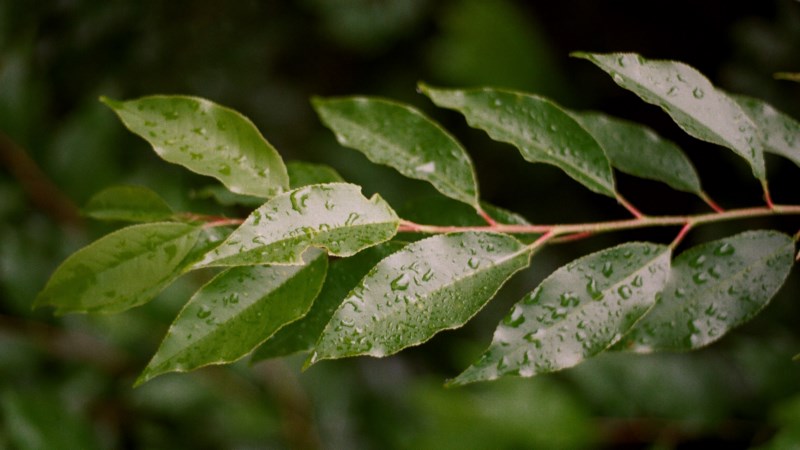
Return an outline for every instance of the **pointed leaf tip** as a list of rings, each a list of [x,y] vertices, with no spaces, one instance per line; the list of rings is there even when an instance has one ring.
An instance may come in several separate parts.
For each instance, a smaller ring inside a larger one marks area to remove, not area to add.
[[[627,243],[580,258],[557,270],[543,281],[537,288],[514,306],[495,331],[492,343],[480,359],[448,384],[455,385],[491,380],[508,375],[527,377],[571,367],[592,356],[599,354],[621,338],[655,303],[656,297],[666,282],[669,269],[670,249],[662,245],[643,243]]]
[[[467,232],[435,236],[412,243],[378,263],[345,298],[322,333],[310,361],[365,355],[380,357],[395,353],[407,347],[423,343],[442,330],[460,327],[486,304],[509,277],[529,264],[530,250],[511,236],[492,233]]]

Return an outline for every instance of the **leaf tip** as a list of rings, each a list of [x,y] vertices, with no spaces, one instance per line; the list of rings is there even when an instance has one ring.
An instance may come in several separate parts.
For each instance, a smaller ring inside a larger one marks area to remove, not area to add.
[[[117,109],[121,107],[123,103],[122,101],[115,100],[103,95],[101,95],[98,99],[100,102],[113,109]]]
[[[587,52],[581,51],[574,51],[569,53],[569,56],[574,58],[585,59],[590,59],[592,55],[592,54]]]

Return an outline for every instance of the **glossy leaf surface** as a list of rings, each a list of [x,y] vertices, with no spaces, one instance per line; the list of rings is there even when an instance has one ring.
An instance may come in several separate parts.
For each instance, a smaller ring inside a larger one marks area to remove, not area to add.
[[[41,293],[36,297],[35,306],[54,306],[57,313],[84,312],[116,313],[147,302],[182,273],[184,260],[198,239],[200,227],[181,223],[153,223],[130,226],[107,235],[76,252],[64,261],[56,270]]]
[[[727,147],[735,152],[749,163],[756,178],[763,181],[766,177],[763,156],[763,150],[757,136],[757,128],[735,101],[723,92],[715,88],[708,79],[695,69],[683,63],[665,60],[648,60],[635,53],[590,54],[577,52],[572,55],[590,61],[609,74],[618,85],[631,91],[647,102],[659,106],[667,112],[682,129],[695,138]]]
[[[148,141],[158,155],[167,161],[181,165],[197,173],[214,177],[220,181],[233,192],[269,198],[287,189],[289,184],[286,168],[279,154],[265,139],[250,120],[235,111],[200,98],[181,96],[152,96],[128,101],[119,101],[103,98],[103,102],[114,110],[128,129]]]
[[[676,189],[701,195],[702,189],[698,176],[690,160],[677,145],[659,136],[649,128],[644,126],[598,113],[573,113],[573,115],[586,130],[594,137],[604,150],[612,166],[625,173],[639,177],[663,182]]]
[[[732,96],[740,106],[757,126],[760,138],[765,151],[780,155],[800,166],[800,123],[761,100],[741,95]]]
[[[689,350],[707,345],[721,338],[726,332],[750,319],[765,307],[783,283],[794,263],[794,243],[787,235],[771,231],[749,231],[735,236],[693,247],[675,258],[669,280],[660,299],[651,311],[616,348],[639,352],[648,352],[658,350]]]
[[[372,162],[389,166],[408,177],[427,181],[444,195],[478,208],[478,188],[471,160],[466,152],[454,138],[436,123],[414,108],[395,102],[373,98],[353,97],[351,98],[314,99],[313,104],[324,124],[333,131],[341,144],[364,153]]]
[[[361,193],[359,186],[342,183],[333,183],[302,187],[275,197],[254,211],[219,247],[209,253],[197,266],[221,266],[267,264],[302,264],[301,254],[310,246],[323,247],[331,254],[337,256],[350,256],[365,248],[390,239],[395,234],[400,222],[395,213],[378,194],[367,200]]]
[[[336,310],[347,295],[358,283],[380,260],[404,246],[394,242],[390,242],[369,248],[351,257],[335,260],[330,263],[327,276],[322,289],[308,313],[302,318],[280,329],[255,351],[252,357],[253,362],[287,355],[298,352],[309,351],[313,348],[319,337]]]
[[[102,220],[111,220],[137,222],[150,222],[168,220],[173,216],[173,211],[165,201],[155,192],[142,186],[114,186],[103,190],[92,196],[83,209],[83,213],[92,218]]]
[[[468,232],[434,236],[411,244],[383,260],[369,272],[351,292],[337,310],[321,336],[309,362],[356,355],[385,356],[426,341],[440,331],[460,327],[486,304],[509,277],[529,264],[530,250],[509,235],[489,233]]]
[[[656,302],[656,297],[667,281],[670,263],[670,250],[667,246],[645,243],[625,243],[578,259],[557,270],[547,278],[533,291],[516,304],[495,331],[492,343],[480,359],[450,383],[461,384],[494,379],[507,375],[528,377],[571,367],[603,351],[620,339]]]
[[[286,164],[290,182],[290,189],[294,189],[313,184],[332,183],[345,181],[337,171],[331,167],[323,164],[316,164],[299,161],[291,161]]]
[[[553,102],[533,95],[487,88],[476,90],[445,90],[422,85],[422,91],[438,106],[455,110],[463,114],[470,126],[484,130],[493,139],[511,144],[518,148],[525,160],[532,162],[540,162],[554,165],[591,190],[615,198],[613,175],[608,160],[601,147],[589,133],[585,130],[564,110]]]
[[[327,257],[321,250],[311,249],[304,255],[305,265],[297,266],[248,266],[231,268],[219,274],[197,292],[184,307],[170,327],[159,349],[137,381],[140,384],[162,373],[173,371],[184,372],[208,365],[234,362],[246,355],[285,325],[296,320],[306,314],[320,290],[326,275]]]

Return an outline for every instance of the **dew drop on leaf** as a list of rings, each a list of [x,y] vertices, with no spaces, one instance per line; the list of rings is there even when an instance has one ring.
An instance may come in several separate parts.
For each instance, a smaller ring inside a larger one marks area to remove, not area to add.
[[[202,306],[198,311],[196,315],[198,319],[203,319],[208,318],[211,314],[211,312],[209,308],[205,306]]]
[[[409,285],[410,279],[407,274],[403,274],[393,279],[390,283],[390,288],[394,291],[403,291],[407,289]]]
[[[725,256],[732,255],[735,251],[735,250],[734,246],[729,243],[723,243],[717,247],[714,251],[714,254],[718,256]]]
[[[618,290],[619,296],[623,299],[628,299],[632,296],[632,291],[630,287],[626,285],[622,285]]]

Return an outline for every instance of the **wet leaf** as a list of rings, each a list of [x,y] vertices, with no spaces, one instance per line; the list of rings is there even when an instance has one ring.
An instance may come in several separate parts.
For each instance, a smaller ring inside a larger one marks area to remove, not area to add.
[[[286,165],[290,181],[290,189],[294,189],[313,184],[341,182],[345,181],[337,171],[331,167],[323,164],[316,164],[297,161],[289,161]]]
[[[456,140],[442,128],[419,111],[407,105],[375,98],[359,97],[314,99],[313,104],[324,124],[334,132],[340,144],[361,151],[372,162],[389,166],[407,177],[426,181],[446,196],[478,208],[478,188],[471,160],[466,152]]]
[[[674,260],[669,281],[656,305],[616,348],[643,353],[659,350],[687,350],[702,347],[719,339],[731,329],[751,319],[764,308],[782,285],[794,263],[794,242],[787,236],[777,232],[763,230],[746,232],[727,238],[697,246],[685,251]]]
[[[117,101],[106,98],[100,99],[117,114],[128,129],[148,141],[158,155],[167,161],[182,165],[192,171],[218,179],[233,192],[269,198],[287,189],[289,185],[287,171],[279,154],[264,138],[250,120],[235,111],[200,98],[183,96],[151,96],[129,101]]]
[[[369,248],[351,257],[332,261],[329,266],[328,273],[321,291],[308,313],[302,318],[281,328],[254,352],[251,361],[255,362],[261,360],[283,356],[298,352],[311,351],[325,327],[345,297],[358,283],[380,260],[404,246],[394,242],[390,242]]]
[[[211,199],[223,206],[231,206],[240,205],[254,208],[260,206],[264,203],[264,198],[255,196],[233,193],[223,186],[217,185],[210,185],[192,192],[193,198],[204,199]]]
[[[800,124],[789,116],[777,110],[767,103],[757,99],[741,95],[732,95],[734,99],[757,126],[760,138],[765,151],[785,157],[800,166]]]
[[[35,301],[35,306],[53,306],[58,314],[73,312],[89,312],[116,313],[147,302],[180,275],[185,268],[184,260],[198,239],[200,228],[189,224],[164,222],[130,226],[107,235],[74,253],[59,266]]]
[[[187,303],[170,327],[159,349],[137,381],[137,386],[160,374],[173,371],[184,372],[208,365],[230,363],[242,358],[284,326],[304,316],[309,310],[325,279],[327,267],[327,256],[319,249],[310,249],[304,256],[305,265],[295,266],[249,266],[232,268],[222,272],[201,288]]]
[[[645,243],[627,243],[580,258],[557,270],[547,278],[533,291],[516,304],[495,331],[492,343],[479,360],[449,383],[457,385],[494,379],[508,375],[527,377],[571,367],[590,357],[597,355],[619,340],[656,303],[656,297],[666,282],[670,263],[670,250],[667,246]]]
[[[530,162],[540,162],[554,165],[591,190],[615,198],[614,180],[609,162],[601,147],[589,133],[585,130],[563,109],[549,100],[529,94],[487,88],[472,90],[443,90],[421,85],[422,91],[438,106],[455,110],[463,114],[470,126],[484,130],[493,139],[511,144],[518,148],[524,159]]]
[[[665,183],[675,189],[701,195],[702,190],[699,178],[690,160],[677,145],[659,136],[648,127],[597,113],[586,112],[573,114],[580,124],[594,137],[604,150],[614,168],[628,174]]]
[[[399,226],[399,220],[396,214],[380,196],[376,195],[369,200],[361,194],[359,186],[342,183],[333,183],[307,186],[280,195],[270,200],[252,213],[220,246],[208,253],[198,266],[221,266],[271,264],[302,264],[301,254],[310,246],[322,247],[335,256],[350,256],[363,249],[391,239]]]
[[[511,275],[528,266],[531,251],[511,236],[491,233],[467,232],[434,236],[411,244],[378,263],[348,295],[327,325],[317,344],[309,364],[320,360],[359,355],[385,356],[426,341],[441,330],[459,328],[484,306]]]
[[[142,186],[114,186],[105,189],[91,197],[83,209],[84,214],[94,219],[139,222],[150,222],[168,220],[173,216],[173,211],[165,201],[155,192]]]
[[[647,102],[659,106],[669,114],[679,127],[695,138],[730,148],[749,163],[756,178],[763,181],[766,177],[763,156],[763,150],[758,138],[757,128],[735,101],[723,92],[715,88],[708,79],[695,69],[680,62],[664,60],[648,60],[635,53],[596,54],[577,52],[571,55],[590,61],[611,75],[615,83],[631,91]]]

